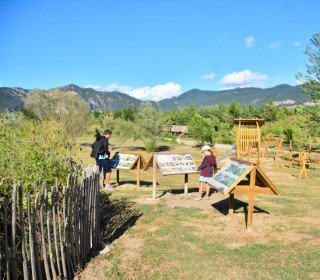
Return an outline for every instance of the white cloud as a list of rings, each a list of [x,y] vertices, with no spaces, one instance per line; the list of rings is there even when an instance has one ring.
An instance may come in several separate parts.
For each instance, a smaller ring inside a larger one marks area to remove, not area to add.
[[[277,49],[281,47],[281,42],[279,41],[275,42],[273,42],[272,45],[271,43],[269,47],[271,48],[269,49]]]
[[[111,92],[116,91],[124,93],[129,93],[132,89],[131,87],[127,86],[120,85],[116,83],[114,83],[109,85],[104,87],[105,86],[95,85],[89,85],[85,87],[88,88],[92,88],[98,91],[106,91]]]
[[[157,101],[161,100],[165,98],[169,98],[180,95],[181,93],[181,85],[171,82],[169,82],[165,84],[162,84],[151,87],[150,86],[133,89],[130,94],[132,96],[139,99],[144,100],[150,100]]]
[[[251,35],[247,36],[244,40],[245,44],[247,48],[250,48],[254,46],[255,40],[253,36]]]
[[[251,70],[247,69],[245,70],[231,73],[223,76],[221,80],[219,82],[223,87],[223,89],[230,89],[238,87],[242,88],[245,87],[259,87],[263,86],[262,82],[268,80],[268,76],[264,74],[251,72]]]
[[[294,40],[293,45],[298,46],[302,45],[301,44],[299,41],[295,41]]]
[[[204,75],[203,74],[202,79],[207,80],[213,80],[215,78],[216,74],[214,73],[209,73]]]
[[[107,86],[92,85],[88,85],[87,88],[89,87],[99,91],[118,91],[124,93],[141,100],[148,101],[146,100],[158,101],[166,98],[170,98],[181,94],[181,85],[173,82],[167,82],[169,83],[156,85],[151,87],[151,86],[136,88],[124,85],[120,85],[116,83],[111,84]]]

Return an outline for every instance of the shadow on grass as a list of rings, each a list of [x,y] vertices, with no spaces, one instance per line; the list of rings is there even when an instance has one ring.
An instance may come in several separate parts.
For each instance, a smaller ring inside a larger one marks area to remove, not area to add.
[[[170,146],[164,145],[163,146],[159,146],[156,151],[159,152],[169,151],[171,148]]]
[[[163,191],[163,192],[159,197],[159,198],[167,194],[168,193],[175,195],[184,194],[184,188],[180,189],[171,189]],[[198,187],[191,187],[193,188],[188,188],[188,194],[194,193],[198,193],[199,189]],[[218,192],[212,188],[210,188],[209,196],[213,195],[211,194]],[[202,191],[205,192],[205,189]]]
[[[234,199],[234,213],[245,213],[245,218],[247,223],[248,209],[248,203],[241,201],[237,199]],[[229,200],[228,198],[212,204],[213,209],[214,208],[224,215],[228,215],[229,209]],[[263,213],[270,214],[269,212],[260,208],[256,206],[254,206],[254,208],[253,212],[256,213]],[[242,208],[242,212],[241,210]]]
[[[110,200],[110,194],[102,193],[100,198],[101,214],[100,222],[102,234],[101,241],[105,244],[110,244],[121,236],[131,227],[135,224],[137,220],[141,217],[142,213],[134,209],[135,202],[130,202],[125,199],[114,199]]]
[[[119,186],[126,184],[136,185],[137,183],[137,181],[135,180],[121,180],[118,182],[120,183],[116,185]],[[147,181],[141,180],[140,183],[140,187],[148,187],[152,186],[152,181]],[[159,183],[156,184],[159,185]]]
[[[113,150],[118,149],[122,151],[135,151],[133,152],[140,151],[146,151],[146,148],[141,146],[126,146],[124,147],[120,146],[117,146],[113,147]]]

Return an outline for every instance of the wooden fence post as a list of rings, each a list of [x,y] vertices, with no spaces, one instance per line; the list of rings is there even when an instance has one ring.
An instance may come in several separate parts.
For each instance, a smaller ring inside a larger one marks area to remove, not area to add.
[[[8,237],[8,198],[6,197],[5,196],[3,204],[4,212],[4,231],[5,249],[6,268],[6,272],[7,280],[9,280],[11,279],[11,275],[10,270],[11,264],[9,252]]]
[[[22,186],[20,182],[18,187],[19,199],[19,214],[21,239],[21,246],[23,261],[23,274],[24,280],[28,280],[29,279],[28,275],[27,260],[26,252],[25,239],[25,233],[24,220],[23,203],[23,199]]]
[[[11,256],[12,260],[11,267],[12,272],[11,270],[12,279],[17,279],[16,270],[17,263],[16,265],[16,222],[17,222],[16,218],[16,214],[17,196],[17,187],[18,186],[14,185],[12,193],[12,234],[11,238],[12,238]]]
[[[34,206],[32,214],[32,229],[34,237],[34,242],[35,258],[37,270],[38,276],[40,280],[44,279],[43,278],[42,270],[39,255],[39,249],[37,240],[36,235],[36,226],[37,212],[37,208],[39,199],[39,195],[38,193],[35,199]],[[41,193],[40,194],[41,196]]]
[[[56,262],[58,270],[58,276],[60,277],[62,274],[60,262],[59,250],[58,239],[57,227],[56,218],[57,220],[56,213],[56,187],[52,187],[51,190],[51,200],[52,206],[51,204],[52,212],[53,230],[54,244],[55,248]]]
[[[42,250],[44,263],[46,278],[47,279],[51,280],[51,276],[50,274],[48,260],[46,246],[45,234],[44,217],[44,210],[46,191],[46,186],[44,186],[41,191],[40,211],[40,222],[41,234]]]
[[[36,272],[35,252],[34,243],[34,238],[35,238],[33,230],[33,220],[31,216],[31,206],[30,193],[28,190],[27,197],[27,206],[28,210],[27,212],[28,217],[29,235],[30,256],[31,262],[31,267],[32,279],[35,280],[37,279]]]
[[[59,238],[60,248],[61,258],[63,277],[65,279],[67,279],[68,275],[67,274],[66,262],[65,257],[65,253],[63,241],[64,241],[63,236],[62,223],[63,215],[60,215],[60,203],[57,204],[58,222]],[[57,191],[57,201],[61,202],[60,201],[59,198],[59,194]]]

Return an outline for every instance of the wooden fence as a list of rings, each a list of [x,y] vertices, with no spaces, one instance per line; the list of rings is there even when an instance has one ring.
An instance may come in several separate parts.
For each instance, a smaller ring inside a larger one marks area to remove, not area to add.
[[[12,198],[4,197],[0,203],[0,279],[72,279],[76,273],[85,265],[91,255],[100,245],[99,179],[98,174],[94,174],[80,179],[74,175],[69,176],[67,186],[61,187],[55,186],[50,188],[43,186],[41,191],[34,198],[30,198],[30,193],[23,195],[21,184],[13,187]]]

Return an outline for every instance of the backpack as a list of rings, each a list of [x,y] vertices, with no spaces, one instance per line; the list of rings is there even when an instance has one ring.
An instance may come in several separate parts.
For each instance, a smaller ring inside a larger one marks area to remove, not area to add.
[[[92,148],[91,152],[90,157],[97,159],[98,157],[99,141],[95,141],[95,142],[91,144],[91,150]]]

